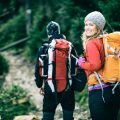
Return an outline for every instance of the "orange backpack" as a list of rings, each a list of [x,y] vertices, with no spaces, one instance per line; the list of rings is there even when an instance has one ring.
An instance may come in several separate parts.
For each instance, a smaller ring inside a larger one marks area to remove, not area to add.
[[[88,79],[88,85],[90,86],[95,84],[99,84],[99,82],[102,86],[102,80],[105,83],[116,83],[114,87],[115,89],[118,84],[119,84],[120,80],[120,32],[112,32],[114,33],[107,34],[103,37],[103,41],[105,53],[105,62],[103,68],[98,71],[94,71],[94,73],[89,76]],[[113,90],[114,92],[114,89]]]
[[[105,62],[104,67],[102,73],[102,79],[105,83],[109,82],[110,83],[114,83],[118,81],[120,82],[120,32],[115,32],[108,34],[103,37],[103,40],[105,52]]]

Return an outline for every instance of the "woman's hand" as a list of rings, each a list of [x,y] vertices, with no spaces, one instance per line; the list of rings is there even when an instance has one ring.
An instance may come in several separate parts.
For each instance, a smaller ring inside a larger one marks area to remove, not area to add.
[[[79,67],[81,68],[81,65],[84,61],[85,63],[85,58],[83,57],[79,57],[78,61],[77,62]]]

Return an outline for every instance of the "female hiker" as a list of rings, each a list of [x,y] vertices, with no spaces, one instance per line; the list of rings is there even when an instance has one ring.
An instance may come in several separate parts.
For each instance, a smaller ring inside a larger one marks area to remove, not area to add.
[[[113,83],[108,83],[110,82],[105,83],[100,77],[100,76],[102,72],[102,68],[104,67],[105,55],[103,41],[102,36],[103,38],[103,30],[106,22],[105,18],[100,12],[96,11],[89,13],[85,18],[84,23],[85,25],[83,35],[82,37],[83,41],[83,45],[85,49],[85,58],[81,57],[80,57],[78,61],[78,65],[85,70],[88,77],[88,82],[89,100],[89,106],[92,120],[117,120],[118,110],[119,112],[120,100],[120,91],[118,87],[117,86],[114,92],[116,93],[112,94],[113,84],[117,81],[113,81]],[[112,75],[112,70],[111,73]]]

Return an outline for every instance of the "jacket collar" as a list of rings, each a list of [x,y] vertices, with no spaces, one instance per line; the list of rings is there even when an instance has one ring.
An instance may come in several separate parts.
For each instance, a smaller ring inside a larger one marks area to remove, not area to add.
[[[62,34],[56,34],[58,35],[54,35],[50,37],[48,41],[50,42],[54,39],[66,39],[64,35]]]

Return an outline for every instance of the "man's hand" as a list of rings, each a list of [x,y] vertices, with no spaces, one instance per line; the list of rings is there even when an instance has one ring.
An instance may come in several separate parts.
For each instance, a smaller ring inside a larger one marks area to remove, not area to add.
[[[39,93],[42,95],[44,95],[44,88],[42,87],[40,88],[39,89]]]

